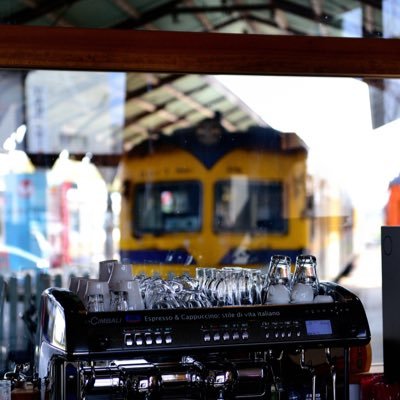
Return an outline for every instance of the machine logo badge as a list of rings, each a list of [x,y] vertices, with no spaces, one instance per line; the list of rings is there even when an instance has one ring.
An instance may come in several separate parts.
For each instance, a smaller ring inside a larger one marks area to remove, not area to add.
[[[108,324],[119,324],[122,322],[122,318],[115,318],[117,317],[111,318],[101,318],[93,316],[89,321],[91,325]]]

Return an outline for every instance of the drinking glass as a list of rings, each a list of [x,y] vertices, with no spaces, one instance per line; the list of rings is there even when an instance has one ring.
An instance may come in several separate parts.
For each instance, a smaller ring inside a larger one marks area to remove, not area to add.
[[[84,303],[88,312],[100,312],[109,310],[109,305],[110,301],[109,290],[108,282],[101,281],[97,280],[90,280],[86,282],[85,302]]]
[[[253,269],[251,270],[252,282],[251,295],[253,304],[261,304],[262,287],[263,287],[266,278],[265,276],[260,269]]]
[[[198,283],[198,286],[199,290],[203,290],[205,282],[206,277],[205,274],[205,268],[201,267],[197,267],[199,268],[196,268],[196,279]]]
[[[108,281],[109,283],[116,282],[132,280],[133,278],[132,272],[132,268],[131,264],[127,263],[117,263],[112,263],[112,267]]]
[[[111,311],[127,311],[128,309],[127,293],[124,289],[123,285],[123,281],[119,281],[117,282],[113,282],[109,283],[109,285],[111,297],[110,305]]]
[[[238,278],[238,300],[240,305],[249,305],[253,303],[252,293],[253,283],[251,271],[247,269],[242,269],[242,272]]]
[[[86,292],[86,288],[87,282],[89,279],[90,278],[80,277],[79,276],[78,282],[76,288],[76,293],[83,303],[84,301],[84,297]]]
[[[268,271],[266,287],[264,288],[267,299],[263,299],[268,303],[281,304],[285,304],[290,302],[290,275],[291,261],[290,257],[283,255],[273,255],[271,259]]]
[[[69,285],[69,290],[74,293],[77,294],[79,281],[80,277],[74,276],[70,276]]]
[[[319,284],[316,269],[316,257],[312,255],[300,255],[296,258],[295,269],[291,284],[291,301],[295,303],[313,302],[314,298],[319,292]]]
[[[12,390],[11,380],[7,380],[3,379],[5,380],[0,380],[0,400],[11,400],[12,396],[11,395],[11,388]]]
[[[226,301],[226,305],[241,305],[241,291],[245,291],[245,281],[242,282],[242,287],[240,287],[240,280],[244,273],[244,269],[240,267],[223,267],[222,271],[226,280],[226,286],[227,292]]]
[[[273,255],[271,259],[268,272],[268,278],[269,284],[273,285],[278,284],[282,284],[289,287],[290,279],[290,271],[291,261],[290,257],[282,255]]]
[[[144,304],[139,285],[139,281],[135,280],[129,280],[127,281],[121,281],[119,284],[119,289],[125,293],[126,293],[126,299],[128,307],[128,310],[140,310],[144,309]]]
[[[109,279],[114,266],[118,264],[118,260],[104,260],[99,262],[99,280],[102,281],[108,281]]]

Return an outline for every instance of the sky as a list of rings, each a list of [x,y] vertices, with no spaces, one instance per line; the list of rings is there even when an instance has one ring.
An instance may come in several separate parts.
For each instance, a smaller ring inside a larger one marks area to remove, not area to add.
[[[217,76],[216,78],[239,97],[271,126],[278,130],[297,133],[309,146],[309,172],[329,179],[332,183],[336,184],[348,194],[357,208],[366,213],[380,213],[387,200],[389,182],[400,173],[400,121],[395,121],[373,131],[368,86],[360,80],[352,78],[232,76]]]

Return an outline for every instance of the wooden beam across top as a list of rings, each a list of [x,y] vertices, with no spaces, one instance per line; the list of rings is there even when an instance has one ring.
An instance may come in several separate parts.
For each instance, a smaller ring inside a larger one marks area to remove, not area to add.
[[[97,70],[183,73],[226,74],[321,76],[342,76],[378,78],[389,77],[400,77],[400,40],[394,39],[318,37],[298,36],[281,36],[225,34],[221,33],[186,33],[178,32],[64,28],[58,27],[0,26],[0,68],[32,69]]]

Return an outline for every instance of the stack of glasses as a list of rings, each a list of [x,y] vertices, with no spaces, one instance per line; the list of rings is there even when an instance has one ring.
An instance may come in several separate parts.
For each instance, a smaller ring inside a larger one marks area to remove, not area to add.
[[[78,294],[88,311],[92,312],[101,311],[121,311],[147,309],[208,307],[217,307],[237,305],[278,304],[324,302],[332,302],[333,298],[328,294],[324,293],[319,283],[316,270],[316,258],[311,255],[301,255],[296,258],[294,273],[291,273],[291,259],[283,255],[273,255],[267,270],[239,267],[207,268],[196,268],[196,278],[185,275],[168,279],[163,279],[157,276],[149,277],[142,275],[132,276],[132,266],[128,263],[120,263],[115,260],[108,260],[100,262],[98,279],[79,278],[71,277],[70,290]]]
[[[83,303],[89,312],[114,311],[123,311],[144,309],[143,301],[139,286],[139,281],[132,276],[132,266],[128,263],[120,263],[115,260],[106,260],[99,263],[99,275],[98,279],[92,279],[81,277],[71,277],[69,286],[69,290],[76,293]]]

